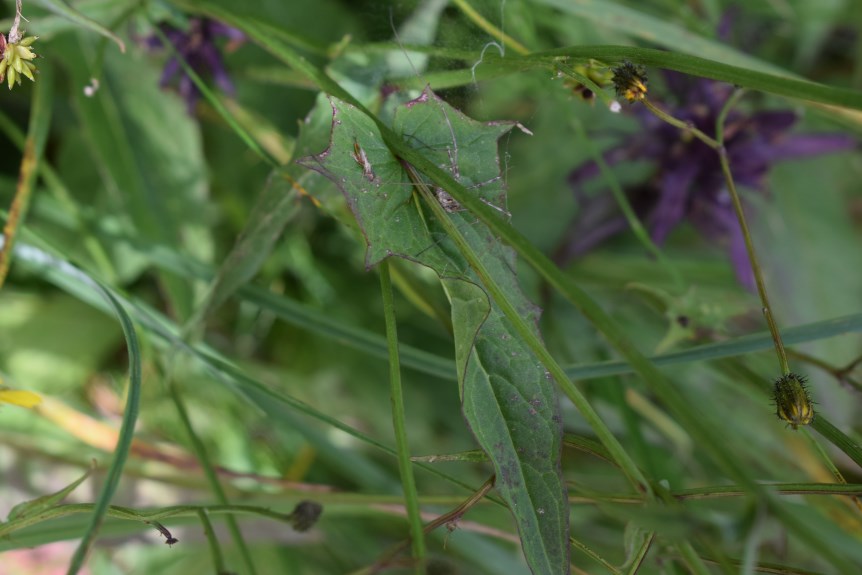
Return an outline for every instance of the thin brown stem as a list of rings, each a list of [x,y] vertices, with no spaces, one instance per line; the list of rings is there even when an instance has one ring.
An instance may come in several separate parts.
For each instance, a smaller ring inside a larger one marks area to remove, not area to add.
[[[12,27],[10,29],[7,40],[11,45],[21,40],[22,34],[19,29],[22,16],[22,0],[16,0],[16,12]]]
[[[495,476],[491,476],[474,494],[450,511],[440,516],[423,527],[423,533],[428,534],[440,526],[446,524],[454,524],[471,508],[484,498],[494,486]],[[372,575],[391,565],[397,556],[411,546],[412,540],[408,539],[389,549],[370,566],[353,573],[353,575]]]

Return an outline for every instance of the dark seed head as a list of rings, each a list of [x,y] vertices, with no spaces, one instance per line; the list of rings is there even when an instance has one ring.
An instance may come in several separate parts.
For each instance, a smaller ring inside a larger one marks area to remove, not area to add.
[[[612,81],[615,87],[617,96],[631,102],[644,99],[647,93],[647,76],[645,67],[626,61],[619,66],[613,68],[613,74]]]
[[[774,381],[773,397],[776,407],[776,415],[782,420],[786,422],[795,430],[801,425],[808,425],[813,421],[815,414],[812,401],[803,376],[790,373]]]
[[[323,509],[322,505],[316,502],[305,500],[298,503],[291,514],[291,522],[295,530],[301,532],[309,530],[317,521],[322,513]]]

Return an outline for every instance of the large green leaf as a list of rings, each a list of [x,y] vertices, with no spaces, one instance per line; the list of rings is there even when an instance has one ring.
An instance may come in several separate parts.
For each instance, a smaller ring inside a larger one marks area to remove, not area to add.
[[[497,305],[492,303],[465,259],[443,234],[441,223],[423,213],[422,205],[413,194],[413,185],[403,165],[381,142],[379,129],[368,117],[349,104],[333,99],[333,127],[329,148],[302,163],[328,175],[341,187],[365,236],[368,246],[366,262],[369,267],[394,254],[432,268],[440,277],[451,302],[457,366],[461,388],[463,412],[477,440],[493,462],[497,477],[496,485],[512,511],[519,528],[525,556],[534,573],[564,573],[568,571],[568,520],[566,492],[560,472],[561,424],[553,382]],[[421,97],[394,110],[393,128],[403,141],[449,172],[485,202],[503,211],[505,196],[497,154],[497,139],[511,129],[512,124],[475,122],[436,97],[428,90]],[[518,285],[513,252],[498,242],[485,226],[474,221],[470,214],[444,199],[440,202],[449,208],[449,216],[525,320],[537,331],[538,310],[524,297]]]

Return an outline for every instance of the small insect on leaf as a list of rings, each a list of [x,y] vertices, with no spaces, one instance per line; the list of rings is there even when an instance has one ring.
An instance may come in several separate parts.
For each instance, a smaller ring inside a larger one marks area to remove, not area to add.
[[[363,175],[370,181],[374,181],[374,175],[372,166],[365,152],[356,140],[354,140],[354,150],[352,154],[355,161],[363,170]]]
[[[441,188],[434,188],[435,195],[438,201],[445,211],[449,213],[453,213],[464,210],[458,202],[447,192]]]
[[[791,373],[776,380],[774,385],[773,396],[776,407],[776,415],[782,420],[786,422],[795,430],[801,425],[808,425],[813,421],[815,414],[812,401],[805,383],[805,377]]]
[[[170,547],[174,544],[178,543],[180,541],[173,536],[169,530],[160,523],[156,521],[150,522],[145,522],[153,525],[166,539],[165,543]]]

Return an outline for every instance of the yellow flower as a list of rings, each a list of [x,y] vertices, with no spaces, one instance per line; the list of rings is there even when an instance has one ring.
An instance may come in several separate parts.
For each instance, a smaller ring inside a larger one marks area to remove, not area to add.
[[[647,92],[647,76],[645,68],[627,61],[613,69],[613,76],[612,81],[615,87],[617,96],[631,102],[645,99]]]

